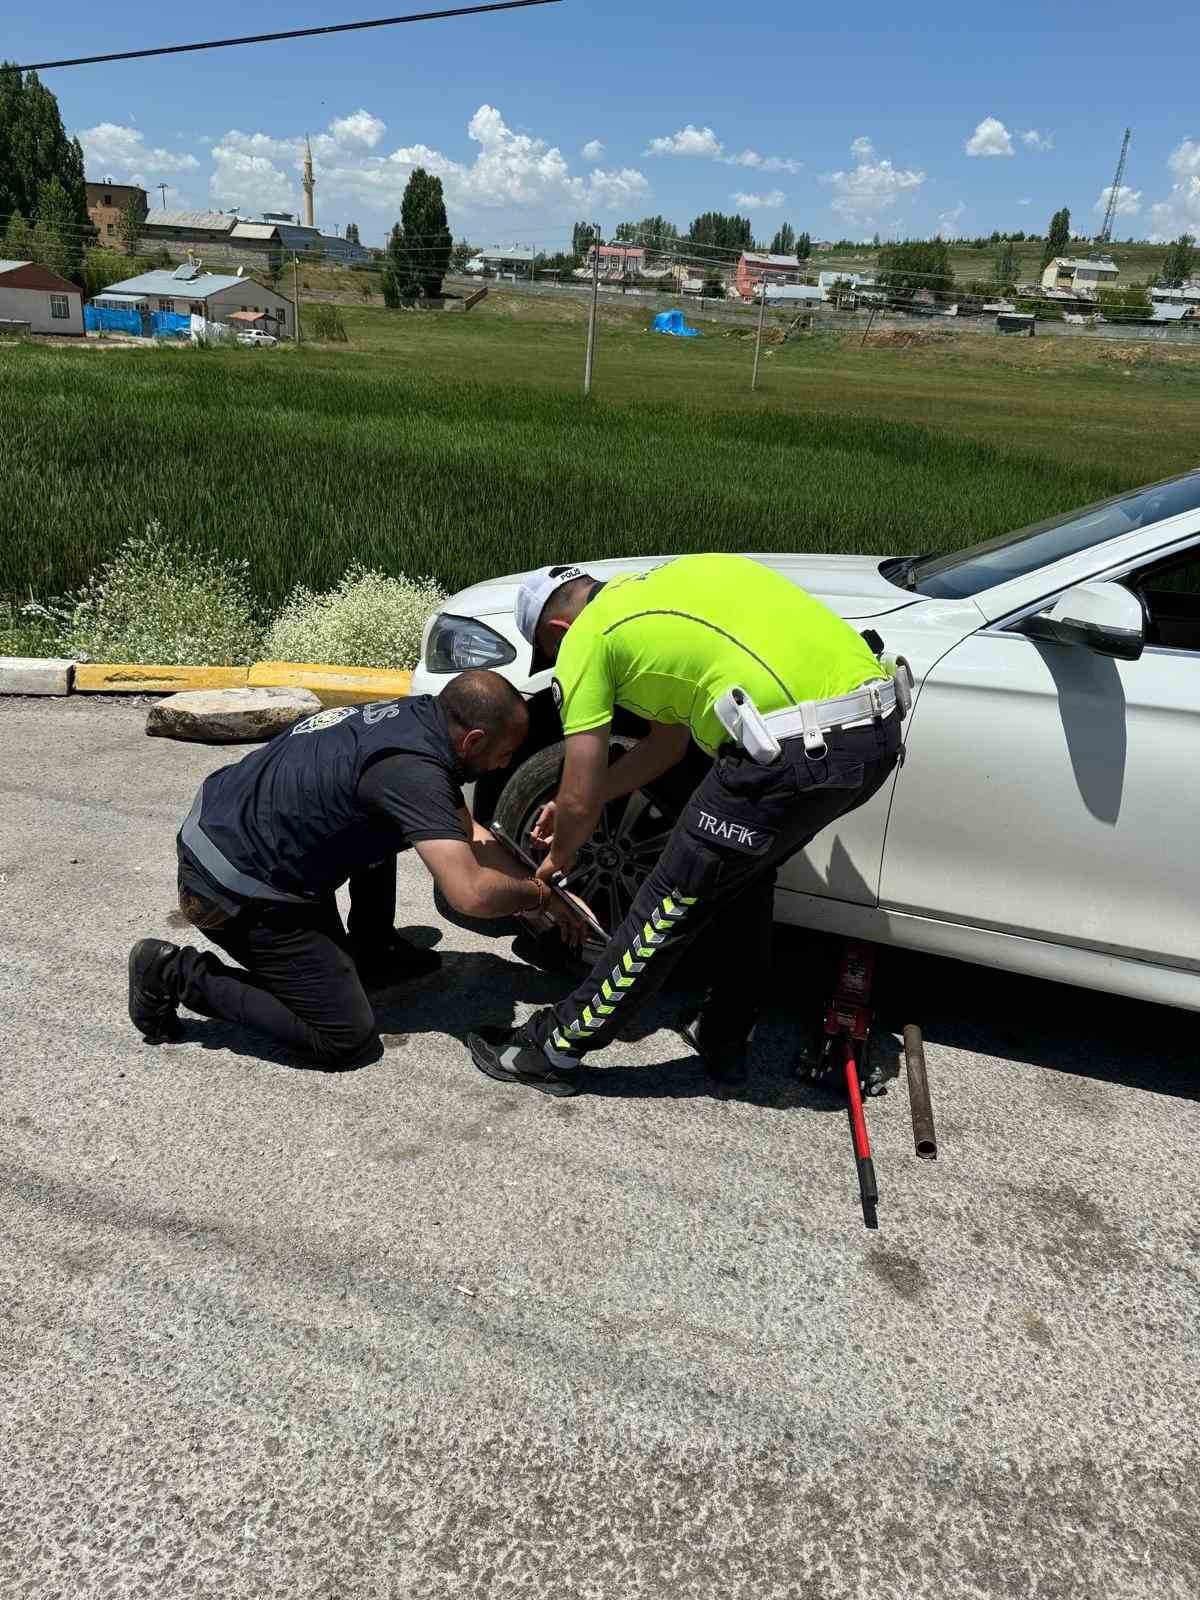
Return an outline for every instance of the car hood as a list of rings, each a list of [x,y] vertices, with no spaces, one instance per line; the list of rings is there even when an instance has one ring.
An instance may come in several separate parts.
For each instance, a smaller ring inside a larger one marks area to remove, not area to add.
[[[921,597],[906,592],[879,575],[879,556],[779,554],[755,554],[749,557],[777,571],[851,621],[874,617],[915,604]],[[486,581],[454,594],[442,609],[455,614],[480,618],[513,613],[517,590],[530,573],[516,573]],[[625,573],[649,570],[672,558],[665,555],[648,558],[581,562],[585,570],[604,581]]]

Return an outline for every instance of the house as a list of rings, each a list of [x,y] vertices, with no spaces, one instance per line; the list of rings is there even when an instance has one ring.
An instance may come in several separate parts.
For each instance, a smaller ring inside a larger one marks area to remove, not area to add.
[[[1149,297],[1152,303],[1157,304],[1200,306],[1200,281],[1193,280],[1175,287],[1154,286],[1149,289]]]
[[[120,219],[131,201],[136,205],[140,218],[144,220],[148,212],[147,192],[137,185],[117,185],[110,181],[102,183],[87,181],[85,185],[87,213],[97,232],[100,244],[110,248],[121,248],[120,233]]]
[[[757,299],[758,285],[763,282],[799,284],[802,275],[800,263],[794,255],[788,255],[753,252],[743,252],[739,259],[734,276],[734,288],[743,299]]]
[[[768,282],[765,289],[768,305],[779,303],[794,303],[802,305],[812,305],[823,302],[828,297],[820,287],[808,285],[780,284]],[[756,291],[754,298],[759,298]]]
[[[1054,258],[1042,272],[1041,287],[1046,290],[1070,290],[1078,297],[1093,297],[1097,288],[1115,286],[1120,270],[1110,258],[1077,259],[1073,258]]]
[[[532,247],[514,244],[507,246],[496,245],[480,251],[478,259],[483,263],[483,270],[493,272],[499,277],[507,276],[533,278],[533,266],[536,253]]]
[[[31,333],[82,336],[84,332],[81,291],[78,286],[46,268],[26,261],[0,260],[0,324],[11,323],[26,325]]]
[[[186,263],[173,271],[151,271],[114,284],[92,299],[91,307],[147,313],[162,312],[183,315],[202,315],[210,322],[229,323],[234,313],[256,313],[253,325],[287,339],[294,336],[295,309],[292,301],[249,277],[213,274]],[[239,318],[234,327],[245,325],[245,319]]]
[[[300,223],[292,213],[264,212],[261,222],[238,221],[231,234],[234,240],[245,240],[263,236],[263,230],[274,235],[280,246],[289,254],[318,251],[325,260],[340,262],[345,265],[355,265],[367,263],[370,258],[368,249],[356,241],[322,234],[317,227]]]
[[[321,234],[317,228],[298,224],[290,213],[264,213],[261,222],[243,218],[237,212],[156,210],[149,213],[142,229],[143,247],[164,249],[173,256],[195,252],[206,261],[236,265],[258,257],[264,262],[307,252],[319,252],[323,258],[350,264],[366,263],[370,258],[367,248],[350,240]]]
[[[640,246],[620,242],[611,244],[592,245],[587,258],[589,266],[594,268],[598,250],[600,277],[621,279],[628,274],[640,275],[645,267],[646,251]]]

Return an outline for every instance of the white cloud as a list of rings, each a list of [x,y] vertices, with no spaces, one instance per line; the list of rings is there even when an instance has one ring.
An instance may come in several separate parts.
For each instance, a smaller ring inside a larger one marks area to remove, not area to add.
[[[653,138],[642,154],[650,156],[683,156],[721,158],[725,146],[717,138],[711,127],[698,128],[690,123],[672,135]]]
[[[764,156],[752,149],[746,149],[735,156],[722,158],[726,164],[737,165],[766,172],[779,171],[794,173],[801,169],[802,163],[794,159],[775,156]]]
[[[144,173],[149,170],[162,174],[192,170],[199,166],[198,158],[187,152],[175,152],[159,147],[147,147],[143,134],[138,129],[109,122],[103,122],[79,133],[89,176],[102,181],[104,177],[117,175],[144,183]]]
[[[613,209],[650,194],[650,186],[644,174],[632,167],[609,170],[595,168],[585,177],[572,173],[561,150],[543,140],[510,130],[497,107],[481,105],[467,124],[468,138],[479,147],[473,161],[463,162],[422,143],[399,147],[385,155],[341,148],[335,136],[313,141],[318,198],[336,196],[339,205],[354,202],[396,215],[410,172],[418,165],[442,179],[448,208],[467,211],[505,208],[561,213],[584,208]]]
[[[1023,197],[1018,199],[1017,204],[1020,206],[1025,207],[1032,204],[1032,197]]]
[[[751,148],[746,148],[735,154],[727,154],[723,142],[717,138],[713,129],[707,126],[699,128],[690,123],[672,135],[652,139],[643,154],[649,156],[681,156],[716,160],[728,164],[766,172],[798,172],[803,164],[799,160],[773,155],[765,155]]]
[[[605,145],[600,139],[591,139],[582,146],[581,154],[585,160],[593,162],[601,160],[605,153]]]
[[[860,161],[869,161],[875,154],[875,148],[870,137],[863,135],[852,140],[850,146],[851,153]]]
[[[941,213],[938,218],[938,226],[934,237],[945,238],[957,237],[959,232],[958,225],[967,208],[965,201],[960,200],[955,206]]]
[[[876,213],[890,209],[903,194],[917,191],[926,180],[924,171],[897,168],[887,159],[875,159],[872,146],[872,157],[862,157],[854,168],[822,175],[820,181],[833,189],[831,208],[847,221],[864,225],[872,222]]]
[[[783,191],[776,189],[764,194],[737,192],[731,196],[738,208],[746,210],[769,209],[779,209],[784,204],[786,197]]]
[[[1032,150],[1044,152],[1054,149],[1054,137],[1052,133],[1043,133],[1036,129],[1029,129],[1020,133],[1021,142]]]
[[[1010,156],[1014,154],[1011,136],[1004,124],[996,118],[989,116],[980,121],[974,132],[965,142],[966,155],[973,157],[995,157]]]
[[[298,185],[276,163],[276,159],[292,157],[294,167],[299,159],[297,147],[262,134],[245,134],[235,129],[226,133],[210,151],[214,166],[209,185],[211,196],[223,206],[256,213],[266,209],[295,210]]]
[[[372,150],[380,142],[386,130],[386,125],[381,119],[361,108],[356,112],[344,118],[336,119],[329,124],[329,132],[340,147],[360,145]]]
[[[1129,216],[1138,214],[1141,208],[1142,192],[1134,189],[1126,185],[1122,185],[1117,192],[1115,216]],[[1096,213],[1102,215],[1106,212],[1113,190],[1111,184],[1102,190],[1093,208]]]
[[[1189,136],[1182,139],[1168,157],[1167,166],[1177,179],[1166,198],[1149,206],[1150,239],[1155,242],[1164,242],[1174,239],[1184,232],[1200,236],[1200,140]]]

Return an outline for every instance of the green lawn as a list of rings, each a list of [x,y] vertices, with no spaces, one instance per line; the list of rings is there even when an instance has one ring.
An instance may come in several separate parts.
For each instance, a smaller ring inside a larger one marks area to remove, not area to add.
[[[344,309],[349,345],[232,351],[0,348],[6,536],[0,551],[0,595],[51,594],[82,581],[127,533],[155,518],[173,533],[249,559],[260,596],[276,601],[297,581],[327,586],[351,560],[437,578],[450,587],[550,559],[711,548],[899,551],[954,546],[1195,464],[1200,359],[1062,340],[963,336],[902,348],[825,335],[767,347],[757,394],[749,393],[751,341],[715,322],[691,342],[646,333],[653,302],[603,311],[591,403],[582,400],[583,306],[495,292],[469,315]]]

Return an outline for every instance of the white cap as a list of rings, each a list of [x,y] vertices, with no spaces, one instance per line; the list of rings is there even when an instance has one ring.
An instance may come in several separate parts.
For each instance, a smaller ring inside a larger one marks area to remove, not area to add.
[[[563,585],[577,579],[591,576],[581,568],[573,565],[559,565],[540,570],[526,580],[518,592],[515,604],[515,618],[519,631],[533,649],[535,669],[538,657],[536,641],[537,628],[546,603],[554,592]]]

